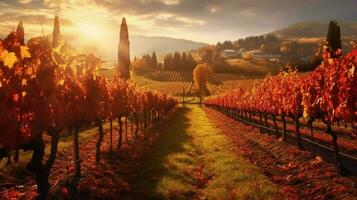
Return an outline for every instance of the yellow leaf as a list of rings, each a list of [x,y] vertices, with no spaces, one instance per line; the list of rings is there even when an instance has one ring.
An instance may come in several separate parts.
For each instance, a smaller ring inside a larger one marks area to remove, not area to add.
[[[3,62],[5,66],[9,67],[11,69],[13,67],[14,63],[16,63],[18,60],[15,54],[16,53],[10,52],[9,52],[6,50],[1,53],[0,58]]]
[[[353,77],[355,73],[355,66],[353,65],[351,69],[349,69],[348,73],[348,77]]]
[[[328,63],[331,64],[333,64],[334,60],[330,58],[329,60],[328,58]]]
[[[22,59],[26,58],[30,58],[31,56],[30,51],[29,53],[29,48],[26,46],[21,46],[20,48],[21,52],[20,50],[21,53],[21,57]]]
[[[58,45],[58,46],[52,49],[53,52],[59,54],[60,54],[62,45]]]
[[[64,80],[63,79],[59,81],[59,85],[63,86],[64,84]]]
[[[22,79],[21,85],[24,86],[28,85],[27,84],[27,80],[26,79]]]
[[[303,118],[307,118],[309,115],[306,108],[304,108],[303,113]]]
[[[24,97],[28,94],[24,91],[22,93],[23,98]]]

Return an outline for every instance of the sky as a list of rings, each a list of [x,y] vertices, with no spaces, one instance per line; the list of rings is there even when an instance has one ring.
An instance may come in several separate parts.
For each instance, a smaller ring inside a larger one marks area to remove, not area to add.
[[[257,35],[267,33],[297,22],[339,20],[348,21],[357,20],[357,0],[0,0],[0,33],[4,35],[15,28],[19,19],[23,20],[27,36],[37,36],[43,34],[50,34],[52,30],[54,14],[60,17],[62,33],[72,37],[81,42],[81,45],[87,45],[88,41],[95,42],[103,46],[111,46],[117,38],[122,17],[126,17],[130,34],[152,36],[164,36],[191,40],[213,44],[219,41],[232,40],[252,35]]]

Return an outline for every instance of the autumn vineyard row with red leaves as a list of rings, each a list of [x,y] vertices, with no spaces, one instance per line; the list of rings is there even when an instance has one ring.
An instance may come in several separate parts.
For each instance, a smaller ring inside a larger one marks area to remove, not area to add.
[[[268,76],[258,85],[247,91],[239,89],[221,96],[213,97],[206,100],[205,104],[209,106],[214,106],[236,116],[239,116],[248,121],[252,121],[252,116],[259,116],[259,123],[265,126],[267,116],[271,116],[277,136],[286,142],[286,117],[290,117],[295,123],[295,130],[297,141],[297,145],[302,149],[299,118],[304,118],[312,131],[312,125],[314,121],[321,120],[326,126],[326,131],[332,138],[338,171],[343,172],[340,159],[337,141],[338,135],[332,128],[334,123],[340,123],[351,124],[353,131],[356,130],[357,109],[357,73],[356,69],[357,61],[357,48],[344,56],[338,56],[334,58],[326,51],[324,55],[324,60],[320,66],[312,72],[305,76],[301,76],[297,71],[289,67],[278,74],[274,76]],[[282,123],[282,127],[281,136],[278,130],[277,121],[278,115],[281,119]],[[334,55],[342,53],[338,51]],[[262,119],[265,118],[265,123]]]
[[[4,40],[0,40],[0,145],[3,152],[21,149],[33,151],[32,159],[26,167],[36,174],[36,182],[39,193],[46,193],[50,187],[48,179],[51,168],[56,158],[57,147],[61,133],[65,130],[74,130],[74,157],[75,171],[74,180],[78,181],[80,174],[80,163],[78,139],[79,129],[89,124],[95,124],[98,128],[99,135],[97,145],[92,147],[96,152],[96,158],[99,162],[99,152],[103,137],[103,123],[107,121],[111,124],[116,119],[119,124],[118,149],[122,143],[123,124],[121,119],[131,115],[138,124],[138,115],[145,119],[145,125],[150,118],[161,118],[171,108],[175,106],[176,102],[173,98],[149,91],[140,91],[129,81],[118,78],[108,79],[98,76],[100,59],[91,54],[83,56],[78,56],[70,45],[60,41],[54,35],[52,39],[44,36],[30,39],[25,45],[22,24],[20,24],[17,30],[9,34]],[[45,144],[43,138],[43,134],[51,135],[51,151],[47,162],[43,164]]]

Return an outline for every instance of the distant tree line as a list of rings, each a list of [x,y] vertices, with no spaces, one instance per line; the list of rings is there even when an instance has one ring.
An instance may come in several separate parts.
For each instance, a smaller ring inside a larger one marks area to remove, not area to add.
[[[168,53],[164,58],[162,69],[165,70],[187,71],[191,71],[196,67],[197,63],[195,59],[193,57],[191,53],[189,53],[183,52],[182,54],[178,52],[173,53],[175,54]]]
[[[200,63],[208,63],[215,67],[216,68],[220,66],[222,66],[226,64],[225,59],[221,56],[220,52],[215,49],[216,48],[208,47],[204,47],[199,50],[199,55],[201,59],[200,58]]]
[[[158,63],[158,60],[155,52],[153,52],[152,55],[147,54],[142,56],[142,58],[134,58],[134,62],[132,64],[132,68],[135,69],[157,69],[157,70],[161,69],[160,63]]]
[[[268,53],[274,53],[272,54],[279,53],[281,39],[274,35],[269,34],[271,35],[266,35],[252,36],[240,39],[237,40],[232,42],[228,40],[223,42],[224,43],[218,42],[215,46],[215,50],[220,52],[221,51],[225,49],[239,50],[240,49],[251,50],[260,49]]]
[[[237,46],[231,41],[227,40],[223,42],[224,43],[219,42],[215,45],[215,49],[218,51],[221,51],[225,49],[237,49]]]
[[[140,58],[134,58],[134,62],[132,64],[132,68],[137,69],[147,69],[164,70],[185,71],[191,71],[196,67],[197,63],[197,62],[193,57],[191,53],[181,52],[183,53],[176,52],[173,54],[170,53],[165,55],[164,58],[163,62],[159,62],[157,56],[155,52],[153,52],[152,55],[146,54],[144,55]]]
[[[149,54],[145,55],[143,55],[142,59],[144,59],[147,64],[147,65],[149,68],[158,69],[158,62],[157,57],[155,52],[153,52],[151,56]]]

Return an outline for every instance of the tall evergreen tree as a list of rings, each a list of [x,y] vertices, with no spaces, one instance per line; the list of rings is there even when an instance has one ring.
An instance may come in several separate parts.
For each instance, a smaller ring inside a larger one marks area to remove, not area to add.
[[[173,70],[180,70],[181,56],[179,52],[175,52],[172,63],[172,66]]]
[[[182,69],[187,70],[189,68],[188,65],[187,61],[188,57],[187,59],[187,55],[184,51],[182,54],[180,66]]]
[[[335,51],[342,48],[341,35],[340,27],[336,21],[330,21],[327,34],[327,39],[328,45],[332,54],[332,56],[337,56],[333,54]]]
[[[175,69],[173,68],[174,64],[173,61],[174,63],[173,59],[173,55],[171,54],[169,54],[168,59],[168,68],[171,70]]]
[[[196,67],[197,63],[195,59],[193,57],[191,53],[182,52],[184,53],[180,54],[180,52],[176,52],[173,54],[170,53],[165,56],[164,59],[162,66],[163,67],[159,69],[166,70],[174,70],[178,71],[185,70],[192,70]]]
[[[121,78],[126,79],[130,79],[130,69],[129,71],[130,63],[130,46],[128,29],[127,25],[126,20],[124,17],[122,20],[120,32],[120,36],[118,50],[118,65]]]
[[[192,70],[196,67],[197,63],[194,59],[191,53],[190,55],[189,53],[187,63],[188,63],[188,67],[191,71]]]
[[[156,69],[157,69],[158,61],[157,62],[157,57],[155,51],[154,51],[151,57],[152,65],[153,68]]]
[[[21,45],[24,45],[24,31],[23,22],[24,21],[20,20],[17,27],[16,31],[19,35],[20,33],[21,39],[20,41]]]
[[[167,70],[172,70],[173,59],[172,54],[168,54],[165,56],[164,65],[164,69]]]
[[[57,16],[55,16],[54,23],[53,31],[52,36],[52,46],[53,48],[57,47],[60,43],[60,26],[59,17]]]
[[[168,63],[167,59],[167,55],[165,55],[163,65],[162,70],[167,70],[167,61]]]

